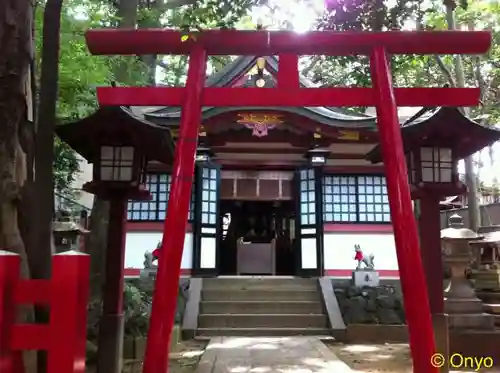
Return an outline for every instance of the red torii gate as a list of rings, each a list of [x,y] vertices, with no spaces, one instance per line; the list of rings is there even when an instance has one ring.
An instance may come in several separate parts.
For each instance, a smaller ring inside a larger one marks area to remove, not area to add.
[[[85,35],[91,53],[98,55],[182,54],[190,56],[186,88],[134,87],[105,87],[96,89],[100,105],[159,105],[182,106],[181,126],[172,173],[172,185],[163,235],[163,254],[159,261],[144,367],[144,373],[165,373],[168,368],[168,348],[175,310],[181,259],[191,191],[202,106],[376,106],[378,127],[385,166],[391,213],[414,369],[418,373],[437,373],[438,369],[431,365],[431,356],[436,352],[425,280],[419,250],[417,229],[412,210],[405,160],[396,106],[476,106],[479,101],[479,88],[393,88],[389,60],[389,54],[481,54],[488,51],[491,41],[490,32],[461,32],[453,31],[431,32],[312,32],[301,34],[285,31],[261,31],[211,30],[188,34],[184,32],[159,29],[108,29],[90,31]],[[277,88],[204,88],[207,55],[279,55]],[[332,56],[369,55],[373,88],[299,88],[298,55],[331,55]]]

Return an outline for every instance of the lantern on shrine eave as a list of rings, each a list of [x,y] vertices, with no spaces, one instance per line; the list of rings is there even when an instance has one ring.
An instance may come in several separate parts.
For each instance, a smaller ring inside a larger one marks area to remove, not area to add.
[[[409,182],[413,198],[419,198],[425,193],[430,193],[441,197],[459,195],[466,193],[466,186],[460,181],[458,173],[458,161],[492,144],[500,138],[500,132],[497,128],[487,127],[473,121],[467,117],[457,108],[443,107],[417,117],[412,118],[401,126],[401,132],[405,153],[406,153]],[[377,146],[365,156],[373,163],[382,163],[382,149]]]
[[[307,159],[309,163],[309,165],[313,166],[318,167],[326,165],[327,160],[330,153],[327,149],[323,149],[318,147],[314,147],[307,151],[306,156]]]
[[[207,163],[211,161],[214,154],[212,150],[207,147],[201,146],[197,148],[195,158],[196,163]]]
[[[143,185],[146,166],[149,161],[156,161],[167,164],[172,163],[174,145],[168,130],[163,129],[141,119],[129,109],[120,107],[103,107],[92,115],[77,122],[61,125],[56,128],[56,133],[77,152],[83,156],[88,162],[93,164],[93,180],[83,185],[83,190],[107,199],[115,193],[127,194],[128,198],[134,200],[149,199],[149,192],[145,190]]]

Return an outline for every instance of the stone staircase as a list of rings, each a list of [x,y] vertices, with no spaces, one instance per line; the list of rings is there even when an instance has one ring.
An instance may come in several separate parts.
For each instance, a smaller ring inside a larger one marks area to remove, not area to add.
[[[483,306],[484,312],[494,315],[495,325],[496,327],[500,327],[500,292],[491,291],[487,291],[483,290],[484,291],[477,291],[476,293],[478,297],[484,302]]]
[[[239,278],[216,278],[204,279],[199,307],[197,336],[279,336],[302,335],[329,335],[329,321],[324,309],[321,292],[318,285],[317,279],[266,277],[255,277]]]

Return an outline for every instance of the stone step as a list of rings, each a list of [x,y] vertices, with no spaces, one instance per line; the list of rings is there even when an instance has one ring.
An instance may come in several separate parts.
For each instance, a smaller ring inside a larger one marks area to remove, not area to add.
[[[201,296],[202,301],[283,301],[320,301],[320,295],[318,290],[263,290],[259,289],[243,290],[213,290],[203,288]]]
[[[473,313],[471,314],[449,314],[448,319],[449,327],[452,328],[475,329],[479,329],[488,330],[493,329],[495,324],[495,320],[493,315],[486,313]]]
[[[455,298],[451,299],[445,299],[444,307],[445,313],[454,314],[460,313],[461,314],[474,314],[483,312],[484,304],[480,300],[458,299]]]
[[[292,336],[314,336],[329,337],[331,334],[329,329],[325,328],[199,328],[197,331],[197,336],[208,337],[223,336],[246,337],[269,337]]]
[[[198,322],[199,328],[325,328],[329,325],[326,315],[308,315],[286,314],[239,314],[235,315],[223,314],[199,315]]]
[[[476,294],[478,298],[487,303],[499,303],[500,305],[500,292],[496,291],[488,291],[485,290],[481,291],[476,291]]]
[[[484,308],[484,312],[485,312],[498,315],[500,316],[500,304],[485,303],[483,306]]]
[[[324,312],[322,303],[319,301],[202,301],[200,304],[200,314],[323,314]]]
[[[240,290],[248,289],[251,290],[271,290],[275,289],[286,290],[314,290],[318,287],[316,279],[302,278],[282,278],[256,277],[254,278],[218,278],[204,279],[203,284],[203,288],[209,290],[231,290],[229,289]]]

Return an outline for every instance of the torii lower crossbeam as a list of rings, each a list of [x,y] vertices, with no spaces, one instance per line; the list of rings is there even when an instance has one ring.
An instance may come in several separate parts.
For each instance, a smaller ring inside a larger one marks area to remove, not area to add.
[[[483,54],[489,49],[491,38],[488,32],[407,32],[357,33],[313,32],[300,35],[292,32],[217,30],[192,34],[185,43],[181,39],[184,33],[170,30],[119,30],[95,30],[87,33],[87,41],[92,54],[190,54],[188,77],[185,88],[100,88],[98,92],[100,105],[182,105],[180,134],[176,149],[172,177],[172,185],[163,237],[163,253],[159,262],[144,369],[144,373],[165,373],[168,368],[168,348],[175,311],[182,254],[194,168],[194,163],[202,106],[372,106],[377,108],[379,134],[383,154],[396,247],[414,369],[415,373],[437,373],[438,369],[432,366],[431,357],[435,350],[430,311],[419,248],[417,229],[412,212],[406,166],[396,106],[473,106],[478,104],[480,92],[476,89],[432,88],[393,88],[387,53],[410,54]],[[278,88],[261,89],[204,87],[207,54],[279,55]],[[302,54],[350,55],[361,54],[369,55],[373,88],[343,88],[303,89],[299,87],[298,70],[298,56]]]

